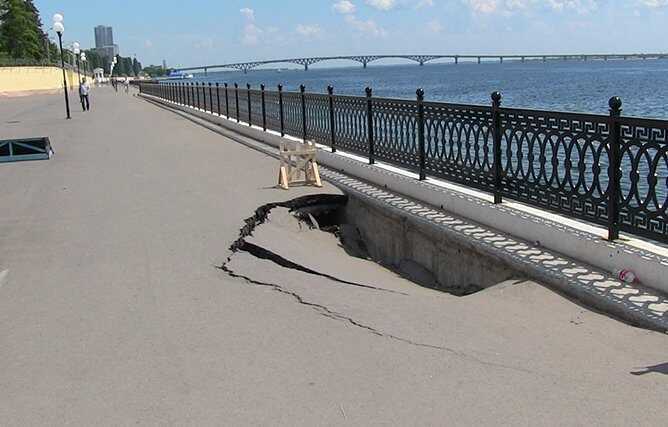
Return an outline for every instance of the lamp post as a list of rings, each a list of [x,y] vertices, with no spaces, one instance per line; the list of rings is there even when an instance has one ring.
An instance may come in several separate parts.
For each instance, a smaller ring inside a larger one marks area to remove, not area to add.
[[[85,52],[81,52],[80,56],[80,60],[82,64],[84,72],[84,75],[86,75],[87,67],[87,58]]]
[[[73,48],[73,54],[74,52],[77,67],[77,71],[78,75],[79,85],[81,84],[80,65],[79,58],[81,52],[79,43],[75,41],[72,46]]]
[[[61,66],[63,75],[64,89],[65,100],[67,116],[67,119],[71,119],[70,113],[68,93],[67,82],[65,71],[64,58],[62,44],[62,35],[64,31],[63,16],[57,13],[53,17],[53,28],[56,32],[58,36],[61,60]]]

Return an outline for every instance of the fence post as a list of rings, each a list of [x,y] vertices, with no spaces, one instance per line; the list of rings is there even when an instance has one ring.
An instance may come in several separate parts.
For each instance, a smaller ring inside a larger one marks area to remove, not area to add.
[[[285,136],[284,121],[283,95],[283,86],[284,85],[280,84],[278,85],[279,105],[280,129],[281,137]]]
[[[500,92],[496,91],[491,94],[492,104],[493,137],[493,167],[494,189],[494,204],[498,204],[502,203],[502,166],[501,151],[502,133],[500,111],[502,96]]]
[[[196,83],[197,104],[197,108],[201,110],[201,105],[200,88],[200,82]]]
[[[186,97],[186,102],[187,100],[186,106],[188,106],[189,107],[191,103],[190,100],[190,93],[189,86],[190,84],[186,82],[185,84],[184,82],[184,90]]]
[[[426,180],[426,175],[425,171],[426,167],[426,147],[424,127],[425,126],[424,119],[424,91],[422,88],[418,88],[416,92],[417,98],[417,110],[418,116],[417,118],[418,134],[419,162],[419,180]]]
[[[335,136],[336,132],[335,126],[334,103],[334,98],[333,94],[334,90],[333,86],[329,85],[327,88],[329,104],[330,133],[330,145],[332,153],[336,152]]]
[[[610,154],[609,169],[608,220],[608,240],[612,241],[619,238],[620,214],[619,204],[622,196],[620,187],[621,175],[621,156],[620,152],[621,142],[621,125],[619,120],[622,110],[622,100],[618,97],[612,97],[609,101],[610,113],[609,150]]]
[[[307,140],[307,132],[306,113],[306,109],[305,92],[306,88],[304,84],[300,85],[301,106],[302,114],[302,132],[303,142],[305,143]]]
[[[367,114],[368,130],[367,128],[368,136],[369,150],[368,154],[369,158],[369,164],[375,164],[375,147],[373,127],[373,115],[372,90],[369,86],[365,89],[367,100]]]
[[[202,88],[203,109],[205,113],[206,111],[206,98],[207,100],[206,93],[206,84],[204,83],[202,83]]]
[[[226,82],[224,83],[225,91],[226,114],[228,121],[230,117],[229,108],[229,102],[228,87],[228,83]]]
[[[247,88],[247,97],[248,117],[248,126],[252,126],[251,98],[251,94],[250,89],[251,91],[251,86],[248,82],[246,86]]]
[[[239,103],[238,88],[238,83],[235,82],[234,84],[235,90],[235,96],[236,116],[236,120],[238,124],[240,121]]]
[[[219,88],[220,90],[219,83],[217,82],[215,83],[216,89],[217,108],[217,113],[219,117],[220,115],[220,97]]]
[[[260,85],[261,91],[261,98],[262,118],[262,122],[263,130],[266,131],[267,129],[266,120],[266,116],[265,95],[265,86],[266,85],[262,84]]]
[[[208,83],[209,91],[209,95],[210,111],[213,115],[213,105],[212,88],[212,83]]]
[[[183,83],[179,83],[180,87],[179,93],[180,91],[180,96],[181,104],[184,105],[185,105],[185,94],[184,85]]]

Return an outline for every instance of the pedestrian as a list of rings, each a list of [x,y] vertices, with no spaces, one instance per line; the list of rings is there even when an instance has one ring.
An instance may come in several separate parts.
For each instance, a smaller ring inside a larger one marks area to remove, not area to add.
[[[129,77],[126,77],[125,81],[124,82],[125,93],[127,94],[129,93],[130,81]]]
[[[83,111],[90,111],[90,103],[89,98],[90,86],[85,77],[84,77],[79,87],[79,92]]]

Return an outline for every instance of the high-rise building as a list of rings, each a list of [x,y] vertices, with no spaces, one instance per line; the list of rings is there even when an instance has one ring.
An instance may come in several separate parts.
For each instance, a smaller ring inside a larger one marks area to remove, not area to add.
[[[111,46],[114,44],[113,39],[113,29],[109,26],[100,25],[94,28],[95,36],[95,40],[96,48],[101,48],[107,46]]]
[[[99,25],[94,28],[95,38],[96,50],[99,55],[110,59],[119,54],[119,50],[118,45],[114,44],[113,37],[113,29],[109,26]]]

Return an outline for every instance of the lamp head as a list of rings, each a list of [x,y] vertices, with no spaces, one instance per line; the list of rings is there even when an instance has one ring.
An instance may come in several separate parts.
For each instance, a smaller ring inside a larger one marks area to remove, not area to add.
[[[55,22],[53,25],[54,32],[55,31],[60,35],[62,35],[64,32],[64,24],[63,26],[62,22]]]
[[[63,15],[59,13],[57,13],[53,15],[53,23],[62,23],[63,21]]]

